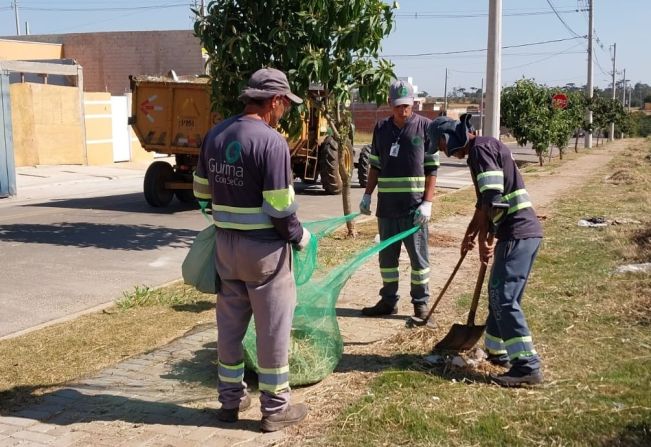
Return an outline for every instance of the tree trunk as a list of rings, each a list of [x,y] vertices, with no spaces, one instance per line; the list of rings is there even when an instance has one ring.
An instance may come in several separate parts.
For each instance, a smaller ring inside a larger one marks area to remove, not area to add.
[[[579,133],[580,133],[578,128],[576,132],[575,144],[575,148],[574,148],[576,153],[578,153],[578,149]]]
[[[544,164],[544,159],[543,152],[537,149],[536,148],[536,152],[539,158],[539,165],[542,167]]]
[[[344,149],[339,151],[339,169],[343,185],[342,192],[342,202],[344,215],[348,215],[352,213],[351,200],[351,176],[344,165],[343,158],[344,160],[343,151],[349,149],[340,143],[339,147]],[[356,237],[357,234],[355,228],[353,221],[349,220],[346,224],[347,228],[347,237]]]

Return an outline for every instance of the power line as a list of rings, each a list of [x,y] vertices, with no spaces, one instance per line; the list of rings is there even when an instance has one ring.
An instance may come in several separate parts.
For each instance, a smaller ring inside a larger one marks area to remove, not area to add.
[[[402,57],[418,57],[440,55],[460,54],[478,52],[484,52],[488,50],[484,47],[483,49],[461,50],[457,51],[435,52],[425,53],[407,54],[381,55],[381,57],[391,58]],[[502,46],[502,49],[523,47],[532,46],[565,41],[579,39],[584,39],[586,36],[580,36],[576,37],[566,38],[520,44],[506,46]]]
[[[489,13],[443,13],[421,12],[416,12],[412,13],[397,13],[393,14],[398,18],[415,19],[447,19],[470,18],[478,18],[487,17]],[[548,11],[534,11],[530,12],[522,12],[504,13],[501,15],[505,17],[510,16],[532,16],[549,15],[555,13]],[[558,11],[563,14],[576,13],[580,11],[573,9],[566,10]]]
[[[551,2],[551,0],[547,0],[547,2],[550,7],[559,20],[563,25],[571,34],[575,36],[579,36],[565,21],[560,15],[558,11],[556,9]]]
[[[64,12],[87,12],[110,11],[130,11],[139,10],[162,9],[182,7],[188,8],[190,4],[186,3],[181,4],[177,3],[175,4],[161,5],[121,7],[104,7],[82,8],[49,8],[25,6],[20,8],[21,10],[32,11]]]

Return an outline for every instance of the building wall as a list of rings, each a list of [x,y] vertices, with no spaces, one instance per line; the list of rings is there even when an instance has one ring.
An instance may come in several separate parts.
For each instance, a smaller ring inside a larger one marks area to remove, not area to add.
[[[79,88],[27,83],[10,85],[14,152],[17,166],[36,165],[85,164],[85,139],[83,128],[80,93]]]
[[[108,93],[96,92],[84,92],[84,106],[85,132],[87,152],[87,161],[89,165],[96,165],[109,164],[113,162],[112,120],[111,111],[111,95]]]
[[[31,42],[19,41],[0,39],[0,60],[34,60],[61,59],[63,54],[62,45],[57,43],[49,43]]]
[[[84,90],[92,92],[106,92],[120,96],[129,91],[129,75],[162,75],[172,69],[179,75],[191,75],[203,73],[204,69],[200,42],[190,30],[164,31],[114,32],[19,36],[15,39],[41,42],[58,43],[63,44],[63,57],[76,60],[84,69]]]

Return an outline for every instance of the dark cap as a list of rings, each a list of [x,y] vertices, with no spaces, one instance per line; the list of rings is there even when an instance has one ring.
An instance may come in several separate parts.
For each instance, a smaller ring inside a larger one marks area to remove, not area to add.
[[[256,71],[250,78],[248,82],[248,86],[242,91],[238,99],[245,101],[248,99],[266,99],[275,96],[285,96],[293,102],[297,104],[302,104],[303,100],[291,92],[287,78],[283,72],[273,68],[264,68]]]
[[[408,82],[399,80],[392,83],[389,90],[389,102],[392,107],[403,105],[413,105],[414,101],[414,93],[413,86]]]
[[[463,120],[456,120],[444,116],[438,117],[431,122],[427,130],[431,144],[437,145],[441,137],[446,138],[447,144],[447,155],[450,156],[455,152],[465,146],[468,142],[468,131],[472,129],[470,122],[471,115],[467,114],[462,115]]]

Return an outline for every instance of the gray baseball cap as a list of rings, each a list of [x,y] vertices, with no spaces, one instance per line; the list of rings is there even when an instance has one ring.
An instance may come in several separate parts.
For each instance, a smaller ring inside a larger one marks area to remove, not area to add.
[[[452,156],[454,152],[464,147],[468,142],[469,138],[467,132],[470,130],[469,123],[470,114],[466,120],[465,113],[462,121],[443,116],[438,117],[430,123],[427,130],[429,139],[431,145],[438,145],[439,140],[443,137],[447,140],[447,155]]]
[[[284,95],[293,102],[297,104],[302,104],[303,100],[291,92],[286,75],[282,71],[272,68],[264,68],[256,71],[250,78],[248,82],[248,86],[242,91],[238,99],[242,101],[249,99],[264,99],[279,95]]]
[[[389,101],[391,106],[394,107],[402,105],[413,105],[414,101],[414,93],[413,86],[408,82],[399,80],[392,83],[389,90]]]

